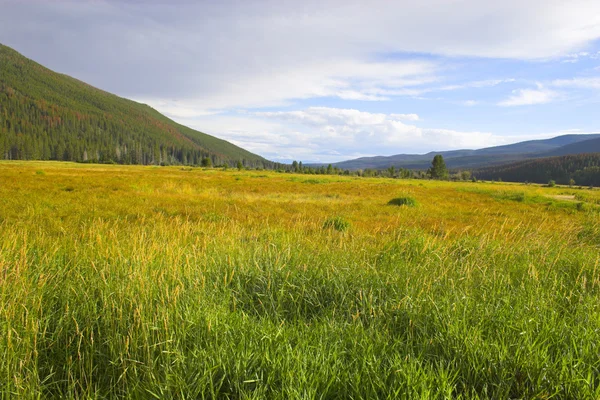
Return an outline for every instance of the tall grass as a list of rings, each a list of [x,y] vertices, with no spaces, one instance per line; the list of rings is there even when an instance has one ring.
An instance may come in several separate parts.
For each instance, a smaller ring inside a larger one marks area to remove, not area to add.
[[[277,174],[254,180],[252,172],[109,166],[82,166],[50,163],[1,163],[0,172],[0,391],[5,398],[592,398],[600,397],[598,344],[600,339],[599,207],[590,199],[583,212],[566,201],[559,207],[541,202],[505,201],[502,196],[466,190],[480,185],[387,180],[322,178],[320,185],[308,185]],[[381,207],[396,193],[406,190],[420,203],[418,208]],[[344,234],[322,226],[331,215],[344,215],[353,228]],[[528,199],[554,193],[553,188],[517,187]],[[492,187],[501,193],[512,190],[509,184]],[[586,199],[600,198],[597,191],[586,193]]]

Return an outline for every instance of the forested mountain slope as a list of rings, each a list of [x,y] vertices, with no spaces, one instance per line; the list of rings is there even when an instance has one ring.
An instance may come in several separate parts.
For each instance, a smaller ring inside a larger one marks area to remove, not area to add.
[[[68,76],[56,73],[25,57],[10,48],[0,44],[0,159],[23,159],[108,162],[128,164],[153,164],[166,163],[199,164],[203,158],[210,158],[213,164],[242,162],[249,166],[273,167],[273,163],[228,142],[177,124],[150,107],[103,91]]]
[[[587,185],[600,186],[600,153],[590,153],[588,154],[581,154],[534,159],[503,165],[484,168],[473,171],[473,175],[479,179],[489,180],[496,179],[502,179],[503,181],[520,182],[548,183],[551,179],[560,184],[568,184],[572,178],[577,185]]]

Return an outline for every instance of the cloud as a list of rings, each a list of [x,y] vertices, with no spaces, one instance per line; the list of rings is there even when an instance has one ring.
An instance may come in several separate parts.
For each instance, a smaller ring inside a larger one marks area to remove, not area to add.
[[[498,103],[498,105],[506,107],[528,105],[543,104],[551,102],[559,98],[560,94],[557,92],[540,86],[538,89],[522,89],[514,90],[512,95],[509,98]]]
[[[505,138],[473,127],[473,133],[450,129],[460,119],[479,120],[487,126],[498,126],[498,116],[487,115],[485,110],[475,118],[464,118],[454,107],[494,103],[497,87],[514,79],[488,79],[515,75],[524,82],[537,64],[521,61],[554,62],[564,68],[575,67],[559,63],[568,59],[591,60],[596,57],[600,35],[600,3],[596,0],[509,0],[498,2],[474,0],[375,1],[309,0],[300,2],[272,0],[255,1],[225,0],[219,2],[180,0],[0,0],[0,41],[56,71],[65,73],[108,91],[147,103],[182,123],[223,138],[271,158],[333,161],[354,156],[484,146],[505,143]],[[594,78],[553,80],[550,67],[543,87],[522,88],[506,95],[499,105],[510,106],[545,103],[557,100],[570,89],[598,88]],[[448,121],[426,128],[425,123],[444,118]],[[367,108],[372,111],[379,107],[386,112],[365,112],[350,108]],[[308,107],[317,100],[330,108]],[[285,111],[257,114],[258,110],[276,110],[285,107]],[[443,94],[444,109],[426,109],[438,105]],[[419,113],[396,114],[393,110],[411,110]],[[419,99],[419,108],[411,107],[413,99]],[[514,126],[494,128],[514,132]],[[238,109],[248,110],[248,114],[235,114]]]
[[[420,118],[417,114],[411,113],[413,114],[390,114],[390,117],[394,119],[410,121],[418,121],[421,119]]]
[[[537,89],[521,89],[513,90],[513,95],[497,104],[505,107],[528,105],[545,104],[564,98],[565,93],[556,91],[554,88],[562,89],[600,89],[600,77],[587,77],[583,78],[558,79],[548,82],[544,85],[537,83]]]
[[[551,85],[558,87],[572,88],[587,89],[600,89],[600,77],[590,77],[588,78],[582,78],[564,79],[556,80],[552,81]]]
[[[584,51],[577,53],[569,54],[564,57],[562,61],[564,63],[569,63],[573,64],[585,59],[596,59],[600,58],[600,52],[596,52],[592,53]]]
[[[433,81],[437,66],[432,62],[415,60],[380,62],[366,62],[346,60],[333,62],[316,61],[308,65],[290,67],[282,70],[259,71],[250,79],[244,74],[228,77],[223,84],[225,88],[216,92],[195,94],[178,100],[176,105],[184,108],[206,110],[217,110],[231,108],[253,108],[289,105],[292,100],[329,97],[350,100],[375,101],[387,101],[393,89],[403,85],[420,84]],[[137,98],[160,109],[161,99],[138,96]]]
[[[187,121],[189,125],[203,127],[205,132],[219,136],[274,160],[299,160],[313,162],[334,162],[363,156],[388,155],[403,153],[423,153],[433,150],[443,150],[463,148],[476,148],[506,143],[506,138],[486,132],[465,132],[444,128],[426,128],[418,126],[405,121],[420,121],[417,114],[392,114],[367,112],[353,109],[326,107],[309,107],[302,110],[266,112],[253,112],[238,116],[217,115],[204,117],[193,121]]]
[[[582,52],[600,36],[600,3],[592,0],[560,1],[545,0],[489,2],[476,0],[449,2],[444,0],[351,2],[339,0],[310,0],[299,2],[268,0],[257,2],[226,0],[218,2],[85,0],[79,1],[3,0],[0,18],[0,40],[44,64],[109,91],[128,97],[153,100],[176,99],[203,110],[288,105],[292,100],[319,97],[334,97],[347,100],[384,101],[394,96],[423,94],[423,84],[439,81],[448,63],[458,56],[523,59],[541,59]]]

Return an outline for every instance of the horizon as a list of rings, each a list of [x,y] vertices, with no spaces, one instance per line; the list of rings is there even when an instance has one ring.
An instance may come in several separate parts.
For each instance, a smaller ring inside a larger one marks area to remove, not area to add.
[[[1,0],[3,12],[0,16],[0,42],[45,66],[122,97],[145,103],[177,122],[228,141],[272,161],[327,164],[364,157],[484,148],[564,135],[599,133],[600,123],[596,110],[600,97],[600,23],[600,4],[584,1],[567,4],[549,4],[543,2],[487,4],[467,0],[459,8],[442,1],[430,1],[427,8],[407,3],[346,4],[336,1],[294,4],[265,1],[251,4],[229,1],[216,4],[177,2],[58,1],[54,2]]]

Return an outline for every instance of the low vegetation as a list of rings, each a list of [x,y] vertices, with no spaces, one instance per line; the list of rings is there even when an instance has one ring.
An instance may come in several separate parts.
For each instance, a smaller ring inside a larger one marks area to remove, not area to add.
[[[405,206],[414,207],[417,205],[417,201],[412,197],[398,197],[393,199],[388,202],[388,205]]]
[[[600,255],[600,191],[526,185],[322,176],[319,184],[305,184],[305,176],[227,169],[163,167],[2,162],[0,172],[0,398],[466,398],[558,398],[587,399],[600,397]],[[420,206],[412,209],[384,205],[400,193],[408,193]],[[352,227],[341,232],[335,225]]]
[[[343,232],[347,231],[351,226],[350,222],[344,218],[339,216],[334,216],[336,217],[331,217],[325,220],[323,227],[325,229],[334,229],[338,231]]]

